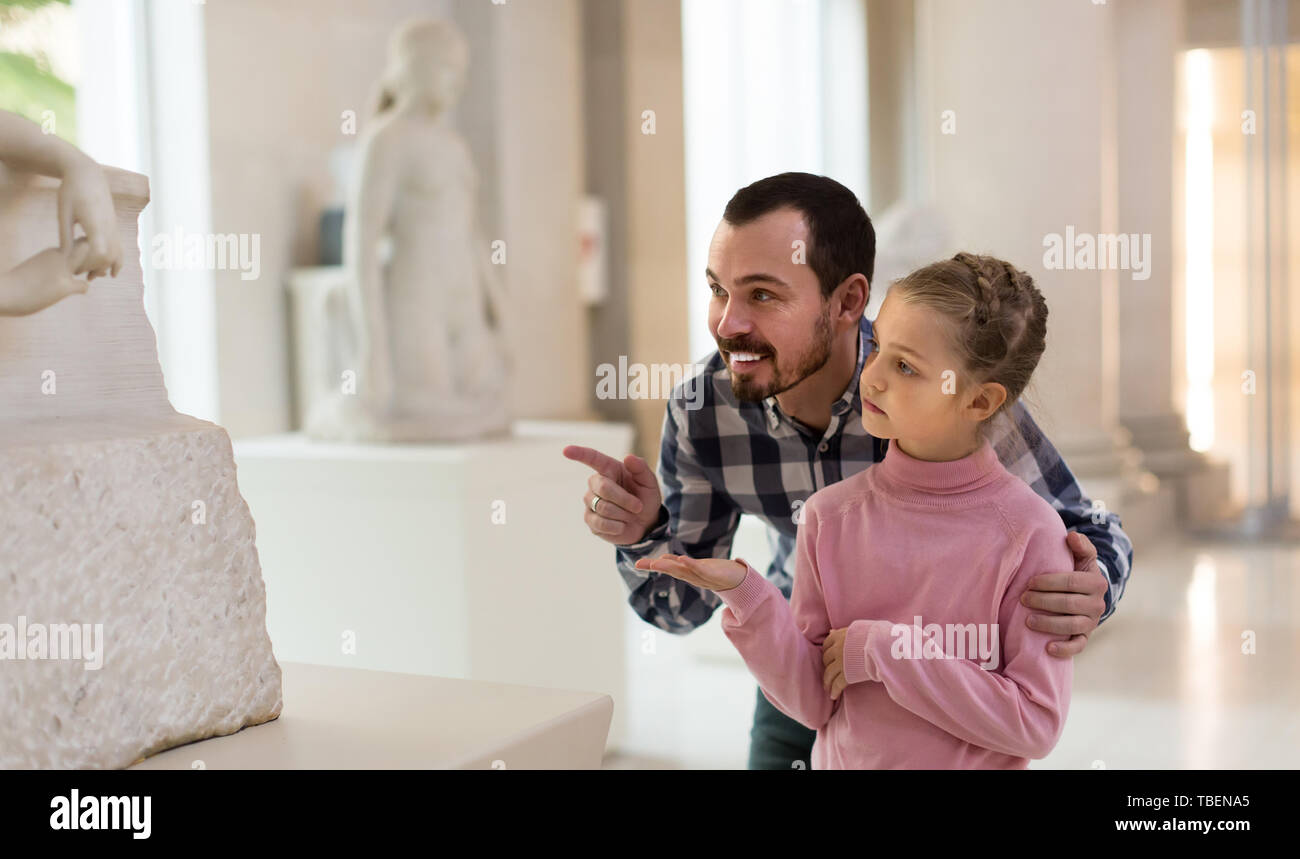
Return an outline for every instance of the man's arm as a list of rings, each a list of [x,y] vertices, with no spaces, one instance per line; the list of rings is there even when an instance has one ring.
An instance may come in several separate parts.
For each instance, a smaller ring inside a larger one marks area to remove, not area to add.
[[[1097,504],[1087,497],[1059,453],[1042,432],[1022,402],[1017,402],[1011,412],[1012,421],[999,421],[990,440],[1007,470],[1020,477],[1057,510],[1067,530],[1076,531],[1086,536],[1096,549],[1097,562],[1108,581],[1108,588],[1104,595],[1105,609],[1098,622],[1102,622],[1112,614],[1124,591],[1131,569],[1133,548],[1117,514]]]
[[[676,390],[666,409],[658,467],[659,481],[664,494],[658,521],[640,542],[616,547],[617,568],[631,591],[628,602],[643,620],[673,634],[686,634],[708,620],[722,602],[715,592],[697,587],[665,573],[638,569],[633,565],[640,559],[671,553],[697,558],[728,558],[741,513],[732,500],[709,481],[690,442],[681,398]]]

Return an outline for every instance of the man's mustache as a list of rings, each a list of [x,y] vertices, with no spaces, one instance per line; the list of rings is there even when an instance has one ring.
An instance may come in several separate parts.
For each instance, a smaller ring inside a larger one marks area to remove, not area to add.
[[[765,355],[772,354],[772,350],[767,347],[733,346],[726,344],[720,344],[720,350],[732,353],[743,353]]]

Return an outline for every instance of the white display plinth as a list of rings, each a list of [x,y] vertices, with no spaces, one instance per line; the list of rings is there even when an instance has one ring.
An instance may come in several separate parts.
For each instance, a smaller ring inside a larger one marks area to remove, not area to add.
[[[608,695],[590,692],[536,688],[285,662],[283,666],[284,706],[279,719],[229,735],[175,748],[135,764],[136,769],[600,769],[613,703]]]
[[[615,748],[623,735],[626,673],[624,639],[628,617],[627,590],[616,569],[614,548],[589,533],[581,509],[590,469],[561,455],[566,444],[588,445],[620,459],[631,451],[631,426],[592,422],[516,421],[512,437],[460,444],[382,445],[316,442],[298,433],[234,442],[240,488],[252,512],[267,594],[267,625],[276,653],[282,660],[564,689],[590,689],[611,695],[616,705],[608,742]]]

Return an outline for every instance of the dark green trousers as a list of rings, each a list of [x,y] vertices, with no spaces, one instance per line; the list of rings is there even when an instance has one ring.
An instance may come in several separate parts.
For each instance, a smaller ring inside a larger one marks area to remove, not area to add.
[[[757,693],[748,764],[749,770],[782,770],[811,769],[811,752],[817,733],[785,715],[769,702],[760,688]]]

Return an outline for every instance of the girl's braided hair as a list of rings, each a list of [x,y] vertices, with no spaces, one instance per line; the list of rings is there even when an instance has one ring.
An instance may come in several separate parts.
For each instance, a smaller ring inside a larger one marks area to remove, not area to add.
[[[964,387],[993,381],[1005,387],[1008,396],[1000,408],[980,427],[984,431],[996,415],[1011,408],[1025,389],[1045,349],[1048,309],[1044,298],[1028,274],[995,257],[960,252],[952,258],[928,265],[901,278],[890,287],[900,300],[933,308],[947,320],[952,346],[964,365],[955,369]]]

